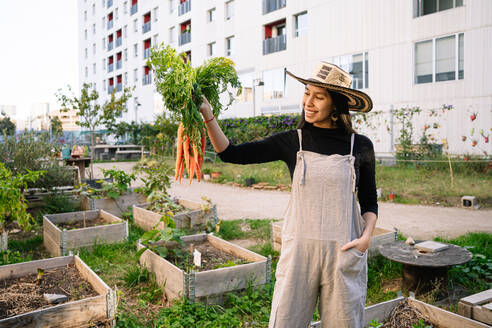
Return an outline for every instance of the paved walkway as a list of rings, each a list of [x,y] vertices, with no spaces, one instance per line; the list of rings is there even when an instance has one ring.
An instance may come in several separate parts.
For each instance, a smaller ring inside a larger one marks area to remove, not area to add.
[[[479,231],[492,233],[492,210],[473,210],[451,207],[408,205],[379,202],[379,214],[377,226],[389,229],[397,228],[406,236],[411,236],[416,239],[426,239],[438,236],[449,238],[456,237],[470,232]],[[206,182],[197,183],[195,180],[191,185],[186,182],[181,184],[173,183],[168,191],[171,195],[196,201],[201,201],[202,195],[210,198],[217,206],[219,218],[226,220],[245,219],[282,218],[289,201],[290,193],[278,191],[256,190],[249,188],[241,188]],[[100,167],[110,168],[114,165],[125,170],[130,170],[134,163],[106,163],[95,165],[95,177],[100,177]]]

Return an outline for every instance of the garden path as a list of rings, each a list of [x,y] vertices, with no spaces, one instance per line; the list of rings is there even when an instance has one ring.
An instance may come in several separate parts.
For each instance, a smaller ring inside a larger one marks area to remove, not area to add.
[[[379,209],[378,226],[388,229],[395,227],[405,236],[411,236],[415,239],[427,239],[439,236],[446,238],[452,238],[463,235],[469,232],[485,232],[492,233],[492,210],[472,210],[453,207],[447,207],[399,204],[384,202],[379,202]],[[173,183],[168,191],[171,195],[196,201],[201,201],[201,197],[205,196],[211,199],[217,205],[219,219],[230,220],[249,218],[251,219],[282,218],[289,201],[290,192],[262,190],[257,190],[250,188],[244,188],[205,182],[198,183],[194,181],[190,186],[187,182],[181,184]],[[95,164],[94,172],[97,178],[102,177],[100,168],[110,169],[114,166],[129,172],[135,163],[118,162],[120,163],[107,163]]]

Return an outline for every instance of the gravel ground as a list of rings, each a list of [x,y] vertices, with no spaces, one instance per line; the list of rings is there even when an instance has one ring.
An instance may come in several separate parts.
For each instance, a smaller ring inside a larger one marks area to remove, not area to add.
[[[411,236],[415,239],[426,239],[438,236],[452,238],[471,232],[485,232],[492,233],[492,210],[473,210],[451,207],[408,205],[379,202],[379,214],[377,226],[391,230],[395,227],[406,236]],[[174,196],[200,202],[202,196],[209,197],[217,206],[219,219],[227,220],[244,219],[282,218],[289,201],[290,192],[258,190],[250,188],[243,188],[205,182],[198,183],[194,181],[190,186],[187,182],[182,184],[172,183],[169,193]],[[94,171],[96,178],[102,177],[101,168],[109,169],[115,166],[129,172],[136,163],[118,162],[120,163],[107,163],[95,164]]]

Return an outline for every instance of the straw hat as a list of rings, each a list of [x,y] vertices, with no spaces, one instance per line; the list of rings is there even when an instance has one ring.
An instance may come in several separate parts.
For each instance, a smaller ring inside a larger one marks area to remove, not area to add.
[[[328,89],[330,91],[337,92],[345,96],[349,99],[348,104],[349,110],[360,112],[369,112],[373,106],[371,98],[363,92],[351,88],[352,80],[352,76],[341,68],[333,64],[327,62],[321,61],[317,66],[313,74],[308,79],[304,79],[294,75],[288,71],[286,71],[287,74],[304,84],[308,84]]]

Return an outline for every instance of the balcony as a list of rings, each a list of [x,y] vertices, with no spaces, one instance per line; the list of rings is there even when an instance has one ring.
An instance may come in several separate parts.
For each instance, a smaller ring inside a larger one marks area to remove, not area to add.
[[[113,49],[113,45],[114,45],[113,41],[109,42],[108,40],[108,51],[112,50]]]
[[[107,8],[110,8],[113,4],[113,0],[107,0]]]
[[[107,24],[107,28],[108,30],[112,28],[113,26],[113,20],[108,20]]]
[[[183,32],[179,37],[179,44],[180,46],[185,44],[191,42],[191,32]]]
[[[143,24],[142,29],[142,33],[145,34],[147,32],[151,30],[151,23],[150,21],[148,22]]]
[[[135,14],[138,10],[138,4],[133,4],[131,7],[130,11],[130,15],[131,15]]]
[[[122,38],[120,37],[116,39],[116,47],[118,47],[122,45]]]
[[[282,8],[286,6],[286,0],[263,0],[263,15]]]
[[[122,83],[118,83],[117,85],[116,83],[116,91],[118,92],[122,91]]]
[[[150,48],[146,48],[145,50],[144,48],[144,51],[143,56],[145,60],[147,58],[150,57]]]
[[[122,61],[120,60],[116,62],[116,68],[117,70],[122,68]]]
[[[266,55],[272,53],[281,51],[286,50],[286,35],[281,35],[276,37],[267,39],[263,41],[263,55]]]
[[[180,4],[178,8],[178,16],[180,16],[190,11],[191,9],[191,0],[187,0],[187,1]]]
[[[113,63],[109,64],[108,65],[108,72],[112,72],[114,68],[114,67]]]
[[[143,76],[143,85],[146,85],[151,84],[152,80],[151,78],[151,74],[147,74]]]
[[[114,86],[109,86],[108,89],[108,94],[112,94],[113,90],[114,90]]]

